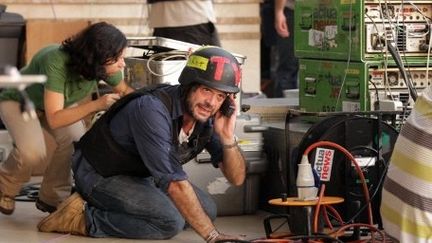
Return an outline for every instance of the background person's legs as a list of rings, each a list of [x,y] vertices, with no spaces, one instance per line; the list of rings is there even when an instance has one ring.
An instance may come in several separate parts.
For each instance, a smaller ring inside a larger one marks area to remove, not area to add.
[[[85,132],[85,126],[83,122],[79,121],[71,125],[53,130],[50,129],[45,119],[41,119],[41,123],[45,130],[45,132],[51,135],[46,137],[48,152],[49,163],[45,171],[39,194],[39,198],[42,202],[55,207],[71,194],[72,182],[71,169],[71,165],[73,149],[73,142],[78,141]]]
[[[39,120],[32,120],[26,121],[23,119],[19,103],[14,101],[4,101],[0,103],[0,115],[3,122],[14,142],[14,146],[7,159],[0,164],[0,186],[1,198],[6,196],[12,199],[18,194],[23,184],[30,180],[32,173],[32,169],[42,162],[43,164],[46,157],[46,148],[42,129]],[[0,211],[10,213],[14,210],[14,202],[9,202],[12,204],[2,205],[8,201],[0,200]]]
[[[290,33],[289,37],[285,38],[279,37],[277,42],[276,49],[276,53],[278,54],[276,74],[275,80],[274,91],[274,97],[284,97],[283,91],[290,89],[296,89],[298,86],[298,60],[295,56],[294,41],[294,11],[287,8],[285,8],[284,12],[287,19],[287,22]]]

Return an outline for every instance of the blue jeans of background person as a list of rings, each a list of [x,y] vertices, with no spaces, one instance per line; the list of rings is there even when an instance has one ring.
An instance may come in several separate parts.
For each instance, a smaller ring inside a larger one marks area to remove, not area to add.
[[[298,69],[299,67],[298,60],[295,56],[294,45],[294,11],[288,8],[285,8],[284,11],[286,17],[289,30],[290,34],[288,38],[283,38],[279,36],[277,42],[275,52],[278,56],[274,87],[274,97],[283,97],[283,90],[292,89],[296,89],[298,86]]]
[[[167,239],[173,237],[184,229],[186,224],[184,219],[167,194],[158,188],[151,177],[139,177],[122,175],[107,177],[105,178],[98,174],[90,164],[81,156],[81,152],[77,150],[74,155],[72,168],[74,172],[75,183],[77,192],[86,200],[85,211],[86,228],[89,236],[96,237],[112,237],[146,239]],[[216,205],[209,194],[201,190],[194,186],[195,191],[204,209],[213,221],[216,217]]]
[[[276,44],[279,36],[274,26],[275,21],[274,8],[274,0],[267,0],[260,3],[261,29],[261,78],[273,80],[274,76],[274,62],[276,59],[273,55],[272,50]],[[271,92],[273,96],[273,88]]]

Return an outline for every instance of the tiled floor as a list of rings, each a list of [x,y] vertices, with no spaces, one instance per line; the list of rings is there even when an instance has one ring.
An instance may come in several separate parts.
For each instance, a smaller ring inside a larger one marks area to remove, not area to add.
[[[17,202],[15,213],[9,216],[0,214],[0,243],[61,243],[104,242],[108,243],[133,242],[153,242],[142,240],[132,240],[113,238],[100,238],[98,239],[78,236],[38,232],[36,226],[39,221],[48,214],[45,214],[36,209],[33,202]],[[264,237],[264,230],[262,220],[268,213],[260,211],[255,214],[250,215],[223,217],[218,217],[215,223],[219,230],[225,233],[234,234],[245,234],[247,239],[255,239]],[[170,240],[155,242],[178,243],[193,243],[204,242],[193,230],[188,229],[178,235]]]

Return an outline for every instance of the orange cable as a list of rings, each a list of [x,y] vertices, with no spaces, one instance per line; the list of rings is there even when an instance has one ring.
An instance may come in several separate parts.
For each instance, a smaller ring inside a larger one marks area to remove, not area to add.
[[[322,211],[324,219],[325,219],[325,221],[330,229],[331,230],[333,230],[333,226],[328,216],[327,209],[326,205],[323,205]]]
[[[373,220],[371,204],[370,200],[369,193],[367,186],[366,181],[360,167],[351,153],[346,149],[340,145],[333,142],[327,141],[319,141],[312,144],[304,151],[303,155],[307,156],[311,150],[315,149],[316,147],[323,146],[329,146],[337,149],[343,153],[347,157],[348,157],[353,164],[359,176],[362,183],[362,186],[364,194],[365,200],[368,204],[368,216],[369,224],[373,226]]]
[[[334,215],[335,218],[336,216],[336,218],[341,225],[344,224],[345,224],[345,223],[340,215],[335,208],[331,205],[325,205],[325,207],[331,211]]]
[[[324,195],[325,188],[325,184],[322,184],[321,187],[320,192],[315,209],[314,215],[313,230],[312,232],[315,233],[319,232],[318,231],[318,220],[319,212],[321,204],[322,199]],[[309,220],[308,218],[307,220]]]

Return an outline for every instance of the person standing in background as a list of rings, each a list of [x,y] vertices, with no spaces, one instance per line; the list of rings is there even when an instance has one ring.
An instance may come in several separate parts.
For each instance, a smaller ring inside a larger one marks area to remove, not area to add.
[[[263,0],[260,4],[261,30],[260,51],[261,81],[261,91],[265,93],[266,96],[270,98],[273,97],[273,90],[275,71],[275,67],[276,59],[274,54],[274,50],[278,38],[278,34],[274,26],[274,0]]]
[[[26,93],[35,106],[37,119],[26,120],[22,115],[22,97],[17,89],[5,89],[0,94],[0,116],[14,142],[14,147],[6,160],[0,164],[0,212],[8,215],[13,213],[15,209],[15,197],[19,192],[22,185],[30,180],[34,167],[46,161],[47,167],[44,174],[36,205],[39,210],[46,212],[53,212],[62,201],[71,194],[72,183],[71,170],[71,163],[73,148],[73,142],[79,140],[86,130],[82,119],[95,112],[105,110],[122,96],[133,91],[123,80],[122,70],[125,66],[124,58],[127,41],[125,35],[113,25],[103,22],[91,25],[79,33],[63,41],[61,45],[55,44],[47,46],[38,51],[27,66],[20,70],[21,74],[39,74],[48,76],[45,84],[33,84],[26,88]],[[113,89],[115,93],[105,95],[95,100],[85,103],[79,103],[93,92],[100,80],[106,81]]]
[[[149,6],[149,27],[153,29],[153,36],[163,37],[199,45],[206,45],[221,46],[218,33],[215,26],[216,19],[214,11],[213,2],[210,0],[187,0],[183,1],[167,0],[148,0]]]
[[[283,90],[296,89],[298,86],[298,60],[295,56],[294,51],[294,8],[295,0],[275,0],[275,17],[274,25],[279,37],[277,41],[275,54],[276,52],[278,56],[274,87],[274,97],[284,97]]]

